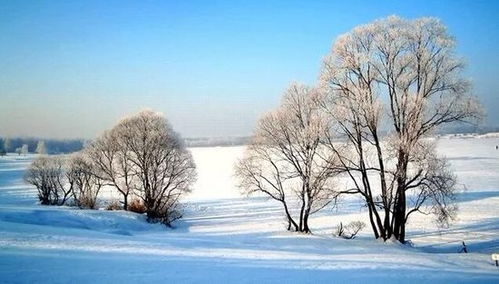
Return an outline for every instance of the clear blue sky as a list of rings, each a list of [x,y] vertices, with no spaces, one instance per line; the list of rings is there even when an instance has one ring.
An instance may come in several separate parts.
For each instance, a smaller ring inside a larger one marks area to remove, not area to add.
[[[468,60],[467,75],[474,81],[475,91],[489,111],[488,124],[499,125],[499,1],[386,1],[0,1],[0,136],[25,135],[47,137],[94,137],[103,130],[111,127],[119,117],[147,107],[165,113],[176,129],[187,137],[206,136],[249,135],[260,114],[276,106],[282,92],[291,80],[314,83],[317,78],[322,58],[327,54],[334,39],[357,25],[394,14],[409,18],[432,16],[441,18],[458,41],[458,53]]]

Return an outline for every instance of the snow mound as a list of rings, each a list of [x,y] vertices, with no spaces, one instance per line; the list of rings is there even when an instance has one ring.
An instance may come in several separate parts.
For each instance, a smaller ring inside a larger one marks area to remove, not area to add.
[[[80,210],[72,208],[66,208],[47,208],[39,209],[23,208],[3,209],[0,215],[0,221],[10,223],[11,227],[17,224],[23,224],[54,227],[65,229],[73,229],[88,230],[123,235],[132,235],[143,231],[165,230],[164,226],[157,224],[150,224],[146,222],[145,216],[131,212],[119,211],[89,210]]]

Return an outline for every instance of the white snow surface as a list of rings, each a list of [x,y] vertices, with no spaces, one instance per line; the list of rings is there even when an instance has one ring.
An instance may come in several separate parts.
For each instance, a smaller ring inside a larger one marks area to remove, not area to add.
[[[478,137],[474,139],[439,139],[438,151],[448,157],[463,190],[459,195],[458,202],[460,210],[456,221],[447,229],[438,229],[428,216],[419,215],[410,219],[407,235],[414,246],[406,246],[391,242],[384,243],[373,239],[370,228],[366,227],[356,240],[344,240],[333,237],[332,232],[338,223],[366,219],[366,213],[358,198],[343,199],[337,208],[327,208],[313,216],[311,220],[312,236],[286,232],[279,204],[263,197],[244,197],[239,194],[233,174],[233,164],[242,154],[244,147],[191,148],[198,170],[198,180],[192,193],[184,199],[185,209],[184,217],[172,230],[158,224],[148,224],[142,215],[124,211],[82,210],[69,207],[51,207],[38,205],[35,189],[23,183],[22,176],[33,156],[21,157],[13,155],[0,158],[0,283],[172,283],[411,283],[499,283],[499,267],[494,267],[490,253],[499,252],[499,150],[494,149],[499,143],[498,137]],[[466,242],[469,253],[458,253],[462,241]]]

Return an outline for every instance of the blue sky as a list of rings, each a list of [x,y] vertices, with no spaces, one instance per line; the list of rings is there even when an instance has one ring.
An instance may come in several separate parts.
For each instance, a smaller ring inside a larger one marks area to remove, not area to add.
[[[441,18],[458,41],[457,52],[468,61],[466,74],[474,81],[474,90],[488,110],[487,125],[499,125],[499,54],[499,1],[387,1],[14,1],[0,1],[0,136],[80,137],[91,138],[113,125],[120,117],[144,108],[151,108],[164,113],[180,133],[187,137],[241,135],[249,135],[258,117],[278,104],[282,92],[291,80],[313,84],[317,78],[322,59],[328,52],[335,38],[358,25],[394,14],[409,18],[432,16]]]

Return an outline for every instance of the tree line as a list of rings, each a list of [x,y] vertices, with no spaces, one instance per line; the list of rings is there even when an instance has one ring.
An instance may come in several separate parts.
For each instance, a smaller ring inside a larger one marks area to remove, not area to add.
[[[424,18],[409,20],[393,16],[357,27],[336,39],[330,52],[324,60],[318,81],[313,87],[293,82],[284,94],[280,105],[260,119],[241,159],[234,165],[239,187],[245,194],[263,194],[279,203],[286,221],[286,229],[310,234],[309,217],[345,195],[358,195],[367,209],[368,220],[374,237],[385,240],[394,239],[404,243],[406,239],[406,225],[410,217],[415,213],[432,214],[441,225],[447,224],[455,215],[456,179],[450,170],[446,159],[437,154],[434,140],[429,137],[443,126],[459,122],[477,122],[483,115],[482,107],[471,93],[470,82],[464,77],[462,60],[455,54],[455,40],[437,18]],[[81,152],[62,161],[57,157],[42,157],[34,161],[25,180],[38,187],[41,204],[64,204],[72,193],[79,206],[92,206],[101,187],[110,186],[122,195],[122,209],[130,210],[130,198],[142,204],[149,220],[170,224],[181,216],[178,209],[180,197],[189,191],[196,175],[192,157],[164,117],[148,110],[120,121],[115,127],[87,145]],[[337,234],[352,238],[364,226],[358,222],[339,227]]]
[[[61,140],[55,139],[26,138],[16,138],[4,137],[0,139],[0,153],[4,154],[9,153],[27,154],[28,153],[41,153],[56,154],[76,152],[81,150],[85,144],[85,140],[79,139],[65,139]],[[42,152],[39,144],[43,144],[44,149]]]
[[[385,240],[393,238],[403,243],[406,239],[406,225],[410,217],[415,213],[433,214],[442,226],[455,216],[456,179],[450,170],[446,159],[435,152],[435,141],[428,137],[442,126],[454,123],[478,121],[483,116],[481,106],[471,94],[470,82],[462,74],[463,62],[455,53],[455,40],[437,18],[426,18],[408,20],[393,16],[360,26],[341,36],[334,42],[331,52],[324,60],[317,85],[313,87],[293,83],[285,93],[280,106],[260,119],[245,154],[236,167],[240,188],[246,193],[262,193],[280,202],[290,231],[311,232],[307,221],[310,215],[342,195],[356,195],[362,198],[374,237]]]
[[[75,205],[81,208],[96,208],[98,194],[104,186],[108,186],[119,192],[122,197],[120,208],[146,214],[149,222],[160,222],[168,226],[175,220],[181,217],[181,211],[179,207],[179,201],[182,196],[190,191],[191,186],[196,178],[195,165],[189,151],[187,151],[181,139],[162,115],[149,111],[143,111],[137,114],[123,119],[114,127],[99,137],[95,141],[88,143],[82,151],[66,156],[41,156],[33,161],[25,176],[25,181],[38,189],[38,196],[42,205],[63,205],[70,201]],[[134,199],[130,205],[130,198]]]

